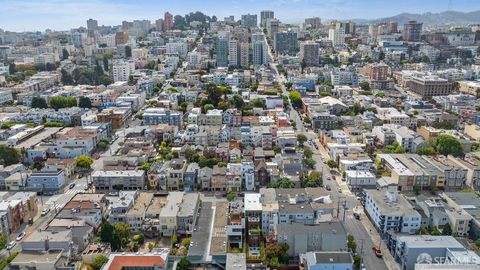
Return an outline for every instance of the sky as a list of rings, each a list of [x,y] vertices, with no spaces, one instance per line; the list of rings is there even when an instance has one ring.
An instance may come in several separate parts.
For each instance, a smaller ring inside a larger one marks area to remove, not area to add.
[[[471,11],[480,10],[480,0],[269,0],[130,0],[0,0],[0,29],[15,31],[42,31],[46,29],[61,30],[67,30],[81,26],[86,26],[86,19],[91,18],[97,19],[100,25],[120,25],[122,20],[146,19],[155,20],[163,17],[164,12],[168,11],[175,15],[184,15],[193,11],[200,11],[208,15],[215,15],[220,19],[232,14],[238,20],[241,14],[253,13],[259,14],[261,10],[275,10],[275,16],[283,22],[292,23],[300,23],[305,17],[319,16],[322,20],[337,19],[350,19],[357,18],[370,19],[388,17],[404,12],[414,13],[435,12],[441,12],[449,9],[459,11]]]

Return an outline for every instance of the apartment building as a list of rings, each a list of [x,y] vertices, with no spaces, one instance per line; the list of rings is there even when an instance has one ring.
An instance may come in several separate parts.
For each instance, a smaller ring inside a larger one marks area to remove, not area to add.
[[[98,170],[93,172],[92,175],[93,184],[98,191],[126,190],[140,190],[144,189],[145,185],[145,171],[143,170],[111,171]]]
[[[394,232],[413,234],[421,227],[421,215],[416,211],[413,208],[406,199],[395,190],[395,187],[391,187],[385,190],[367,190],[365,200],[365,209],[374,225],[381,233],[385,234],[391,231]]]

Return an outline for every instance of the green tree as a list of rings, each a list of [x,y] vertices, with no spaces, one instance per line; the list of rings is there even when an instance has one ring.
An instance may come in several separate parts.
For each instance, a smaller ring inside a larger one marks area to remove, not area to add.
[[[108,221],[104,221],[101,226],[100,229],[100,238],[102,242],[106,242],[111,243],[113,239],[114,228]]]
[[[8,240],[6,236],[4,235],[0,235],[0,250],[5,248],[7,244]]]
[[[328,159],[327,164],[330,168],[334,168],[337,167],[337,162],[336,164],[335,160],[329,160]]]
[[[233,192],[229,192],[226,197],[229,202],[235,200],[236,196],[237,195]]]
[[[171,240],[172,246],[173,246],[178,243],[178,237],[176,233],[174,231],[174,235],[173,233]]]
[[[86,170],[90,169],[92,164],[93,164],[94,160],[90,157],[85,155],[81,155],[76,158],[76,167],[81,169]]]
[[[61,69],[61,83],[64,85],[74,85],[74,81],[73,76],[66,71],[67,70]]]
[[[78,103],[78,107],[83,108],[91,108],[92,106],[91,102],[89,98],[85,97],[81,96],[83,97],[80,97]]]
[[[303,151],[304,149],[303,153],[306,158],[312,158],[313,154],[313,152],[311,148],[309,147],[304,147]]]
[[[434,143],[436,149],[440,154],[444,155],[448,155],[459,156],[463,155],[463,150],[462,146],[458,140],[454,137],[450,135],[446,134],[441,134],[436,138]]]
[[[210,83],[205,86],[205,89],[208,96],[208,98],[207,98],[210,104],[212,104],[215,106],[217,106],[223,94],[224,94],[220,88],[215,84]]]
[[[217,108],[224,111],[230,108],[230,103],[226,101],[223,100],[219,102],[217,106]]]
[[[133,241],[134,241],[140,245],[143,245],[145,241],[145,237],[143,233],[142,233],[135,235],[132,237]]]
[[[0,144],[0,164],[6,166],[19,163],[21,158],[20,154],[19,153],[15,148],[7,147],[6,145]]]
[[[236,94],[233,97],[233,103],[234,107],[240,110],[242,110],[244,106],[244,101],[240,95]]]
[[[129,225],[125,223],[116,223],[112,226],[114,226],[115,232],[117,232],[119,236],[122,240],[124,239],[128,239],[130,236],[130,231],[131,229]]]
[[[353,252],[355,252],[357,247],[355,240],[353,236],[354,235],[349,234],[347,238],[347,247]]]
[[[443,228],[442,233],[442,235],[451,236],[453,232],[452,233],[452,229],[449,223],[446,223]]]
[[[259,98],[258,98],[254,100],[253,101],[253,106],[257,108],[263,108],[264,104],[263,100]]]
[[[92,265],[94,270],[100,270],[104,264],[108,261],[108,259],[107,257],[103,255],[99,255],[94,258],[93,261]]]
[[[301,94],[297,91],[292,91],[290,92],[289,93],[289,97],[293,106],[298,108],[302,106],[302,98]]]
[[[31,107],[34,108],[39,108],[43,109],[48,108],[47,102],[46,102],[44,98],[38,97],[33,97],[31,103]]]
[[[301,145],[302,145],[309,139],[305,136],[307,135],[302,134],[298,134],[297,137],[297,142]]]
[[[215,109],[214,105],[210,104],[205,104],[203,108],[204,108],[204,112],[209,112],[207,111],[211,110]]]
[[[316,161],[311,158],[306,158],[305,160],[304,158],[304,162],[307,167],[311,169],[314,169],[315,167]]]
[[[187,248],[190,246],[191,240],[190,238],[185,238],[183,239],[182,240],[181,245]]]
[[[267,261],[276,260],[281,263],[288,263],[288,261],[289,257],[287,252],[289,248],[290,247],[286,244],[276,243],[267,243],[265,250],[265,258]]]
[[[303,181],[303,186],[306,187],[319,187],[323,185],[321,173],[317,171],[312,171]]]
[[[68,49],[67,51],[64,47],[62,50],[62,60],[65,60],[69,58],[69,54]]]
[[[294,182],[290,180],[290,179],[286,177],[282,177],[273,185],[271,185],[275,188],[294,188],[295,186]]]
[[[49,100],[50,107],[56,110],[63,108],[75,107],[77,106],[77,102],[76,98],[72,97],[56,96],[52,97]]]
[[[292,82],[288,82],[288,81],[284,83],[285,87],[289,90],[292,88],[293,84]]]
[[[436,152],[434,148],[430,146],[426,146],[428,147],[421,147],[417,149],[417,154],[422,155],[434,155]]]
[[[366,81],[363,81],[359,83],[359,87],[364,91],[369,91],[370,89],[370,83]]]
[[[187,259],[189,258],[184,257],[181,259],[180,260],[177,265],[177,269],[180,270],[188,270],[191,265],[191,262]]]

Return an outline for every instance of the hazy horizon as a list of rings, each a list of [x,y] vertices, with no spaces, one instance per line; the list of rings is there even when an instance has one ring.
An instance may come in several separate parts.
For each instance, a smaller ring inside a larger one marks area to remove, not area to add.
[[[305,17],[319,16],[323,21],[333,19],[374,19],[388,17],[403,13],[422,13],[429,12],[436,13],[451,10],[465,12],[480,10],[480,4],[478,0],[460,0],[456,1],[442,0],[405,0],[396,2],[393,6],[391,1],[377,0],[277,0],[270,1],[262,0],[228,0],[220,2],[212,0],[197,1],[193,0],[178,1],[130,0],[38,0],[2,0],[2,7],[0,11],[0,28],[5,30],[21,32],[26,31],[42,31],[46,29],[59,30],[67,30],[86,25],[86,19],[93,18],[98,20],[99,25],[119,25],[123,20],[148,19],[152,21],[163,17],[164,12],[168,11],[175,15],[184,15],[190,12],[200,11],[210,16],[216,15],[220,21],[226,16],[235,15],[235,19],[239,19],[241,14],[259,14],[261,10],[275,10],[275,16],[285,23],[301,23]]]

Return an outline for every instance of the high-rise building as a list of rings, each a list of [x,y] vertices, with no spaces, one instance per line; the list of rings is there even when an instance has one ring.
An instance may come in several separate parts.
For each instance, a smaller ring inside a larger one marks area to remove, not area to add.
[[[90,18],[90,19],[87,20],[87,28],[88,30],[92,30],[93,31],[98,29],[98,21]]]
[[[241,16],[241,25],[246,28],[253,28],[257,26],[257,15],[255,14],[247,14]]]
[[[123,81],[128,81],[129,77],[135,70],[135,62],[132,60],[115,60],[112,65],[112,70],[114,82]]]
[[[252,61],[254,65],[262,65],[268,63],[268,50],[264,34],[252,34]]]
[[[316,29],[320,28],[321,25],[321,21],[319,17],[314,17],[310,18],[306,18],[305,20],[305,24],[306,26],[311,28],[312,29]]]
[[[333,27],[335,28],[330,28],[328,34],[328,39],[332,42],[333,46],[341,46],[345,45],[345,29],[342,27]]]
[[[387,29],[389,33],[397,33],[398,31],[398,23],[394,21],[391,21],[387,23]]]
[[[228,65],[228,58],[229,46],[228,37],[218,37],[216,43],[216,61],[217,67],[227,67]]]
[[[275,33],[277,33],[279,29],[280,21],[276,19],[268,19],[267,22],[267,27],[266,25],[268,35],[271,40],[275,39],[274,38]]]
[[[298,43],[297,33],[293,32],[279,32],[274,34],[274,49],[276,54],[279,55],[283,54],[294,55],[297,53]]]
[[[116,45],[122,44],[126,44],[128,41],[128,35],[124,32],[116,32],[115,37],[115,41]]]
[[[377,63],[373,64],[370,64],[366,66],[366,72],[370,80],[380,81],[383,80],[387,80],[388,76],[388,74],[389,66],[383,63]]]
[[[157,19],[155,22],[155,27],[157,31],[163,31],[164,29],[164,20],[162,19]]]
[[[319,51],[320,47],[319,44],[313,41],[306,41],[300,43],[300,60],[304,62],[306,66],[315,66],[319,64]]]
[[[239,64],[239,55],[240,57],[239,50],[239,44],[238,40],[234,39],[230,39],[228,47],[228,66],[237,67]]]
[[[416,21],[410,21],[405,24],[404,23],[403,36],[404,41],[417,42],[421,41],[421,33],[423,24]]]
[[[148,32],[150,30],[151,24],[150,20],[134,20],[133,23],[133,28],[136,29],[141,30],[145,32]]]
[[[343,23],[343,26],[345,30],[345,34],[355,34],[356,26],[355,22],[350,21],[346,21],[348,22]]]
[[[88,18],[87,23],[88,36],[93,37],[94,37],[95,33],[95,32],[98,28],[98,21],[93,19],[89,19]]]
[[[165,12],[164,17],[164,30],[167,31],[172,30],[173,28],[173,15],[171,13],[167,12]]]
[[[266,11],[261,11],[260,16],[261,20],[260,25],[261,23],[261,27],[265,28],[268,19],[273,19],[274,17],[274,12],[269,10],[264,10]]]
[[[248,68],[249,64],[250,52],[250,46],[248,42],[243,42],[241,43],[240,44],[240,66],[243,68]]]

